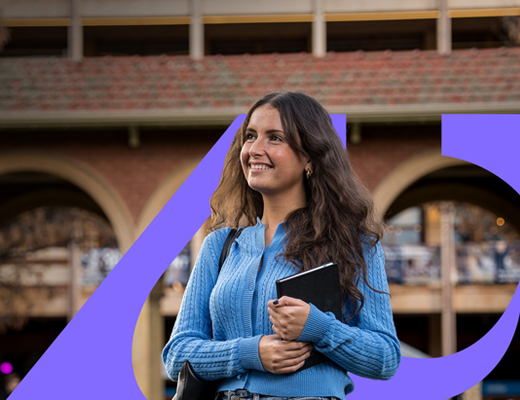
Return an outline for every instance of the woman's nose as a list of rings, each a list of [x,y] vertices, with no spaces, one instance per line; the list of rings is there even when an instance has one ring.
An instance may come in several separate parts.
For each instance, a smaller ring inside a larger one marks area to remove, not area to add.
[[[252,156],[258,155],[262,155],[265,151],[265,145],[262,140],[258,139],[256,139],[252,144],[249,150],[249,154]]]

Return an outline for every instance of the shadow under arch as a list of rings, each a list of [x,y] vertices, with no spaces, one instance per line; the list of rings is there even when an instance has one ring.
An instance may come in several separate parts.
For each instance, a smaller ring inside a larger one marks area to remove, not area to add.
[[[92,198],[99,206],[107,218],[113,229],[120,248],[123,253],[128,250],[136,238],[135,230],[132,217],[125,203],[113,187],[101,176],[86,165],[80,162],[61,155],[45,155],[38,153],[37,152],[15,152],[4,154],[0,157],[0,175],[19,172],[36,172],[50,174],[66,180],[80,188]]]
[[[455,201],[469,203],[480,207],[493,213],[498,216],[502,217],[520,233],[520,214],[517,206],[500,195],[495,193],[491,190],[469,184],[455,183],[430,183],[425,187],[419,187],[406,190],[391,206],[391,211],[388,215],[389,218],[408,208],[427,201]]]
[[[5,202],[0,205],[0,226],[9,222],[15,216],[27,211],[32,210],[37,207],[47,206],[78,207],[96,214],[106,219],[106,217],[102,210],[94,200],[82,193],[68,189],[45,189],[19,195]]]
[[[399,196],[410,186],[421,178],[435,171],[449,167],[464,165],[471,165],[464,161],[450,157],[442,156],[439,150],[428,151],[420,154],[405,162],[397,167],[380,182],[373,192],[373,196],[376,209],[379,215],[384,215]]]

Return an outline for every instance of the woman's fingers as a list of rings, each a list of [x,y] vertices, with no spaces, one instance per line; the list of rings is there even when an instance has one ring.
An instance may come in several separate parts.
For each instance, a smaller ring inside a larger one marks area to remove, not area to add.
[[[272,325],[272,330],[279,336],[285,340],[290,340],[294,341],[298,339],[301,334],[303,330],[305,325],[306,319],[294,320],[283,317],[278,318],[270,315],[269,319]]]
[[[284,296],[277,300],[272,300],[268,302],[268,312],[270,316],[269,319],[273,326],[273,331],[285,340],[296,340],[300,335],[303,330],[308,318],[310,311],[310,305],[302,300]]]
[[[304,348],[296,350],[290,350],[286,352],[287,359],[289,360],[293,360],[293,362],[298,363],[304,359],[308,358],[314,349],[312,345],[308,346],[305,346]]]
[[[306,351],[306,349],[310,347],[312,348],[313,346],[311,342],[307,342],[289,341],[281,340],[280,346],[283,346],[284,350],[287,351],[298,351],[302,352]]]
[[[296,306],[305,304],[305,302],[300,299],[294,298],[287,296],[282,296],[281,298],[274,300],[270,300],[268,303],[268,307],[275,309],[276,308],[284,306]]]
[[[306,342],[282,341],[278,335],[270,335],[261,337],[259,344],[259,353],[262,364],[267,371],[274,373],[287,373],[295,371],[303,366],[304,362],[310,355],[313,349],[313,344]]]
[[[306,351],[298,356],[293,358],[288,358],[281,362],[275,366],[275,373],[286,373],[295,372],[305,364],[305,360],[311,355],[311,349],[306,348]]]

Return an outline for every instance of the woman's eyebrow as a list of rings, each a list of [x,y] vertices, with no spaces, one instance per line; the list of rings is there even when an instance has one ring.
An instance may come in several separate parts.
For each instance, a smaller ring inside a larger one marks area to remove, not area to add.
[[[270,130],[266,130],[266,133],[270,134],[274,133],[285,134],[284,131],[276,129],[268,129]],[[249,127],[247,128],[246,128],[245,132],[252,132],[256,133],[257,131],[253,128]]]
[[[285,136],[285,132],[278,129],[269,129],[264,132],[270,135],[274,133],[281,134]],[[256,130],[257,129],[247,127],[244,133],[257,133]]]

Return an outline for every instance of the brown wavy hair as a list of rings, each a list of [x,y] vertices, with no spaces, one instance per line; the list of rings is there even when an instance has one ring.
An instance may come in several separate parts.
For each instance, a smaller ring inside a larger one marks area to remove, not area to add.
[[[340,284],[346,301],[344,305],[353,317],[364,306],[364,298],[357,286],[362,276],[367,286],[374,290],[367,281],[367,267],[363,254],[363,244],[375,247],[382,236],[384,224],[376,215],[372,198],[368,191],[360,182],[353,170],[348,156],[333,126],[328,112],[313,98],[302,93],[292,92],[267,94],[251,107],[227,154],[220,183],[210,200],[212,214],[210,230],[226,226],[234,228],[256,225],[256,217],[262,217],[263,203],[262,195],[249,187],[241,167],[240,153],[245,141],[247,127],[253,112],[260,106],[269,105],[279,111],[286,140],[293,149],[312,161],[313,173],[310,179],[303,178],[306,192],[306,206],[290,213],[286,219],[287,234],[284,253],[279,255],[303,271],[331,261],[337,262],[340,270]]]

